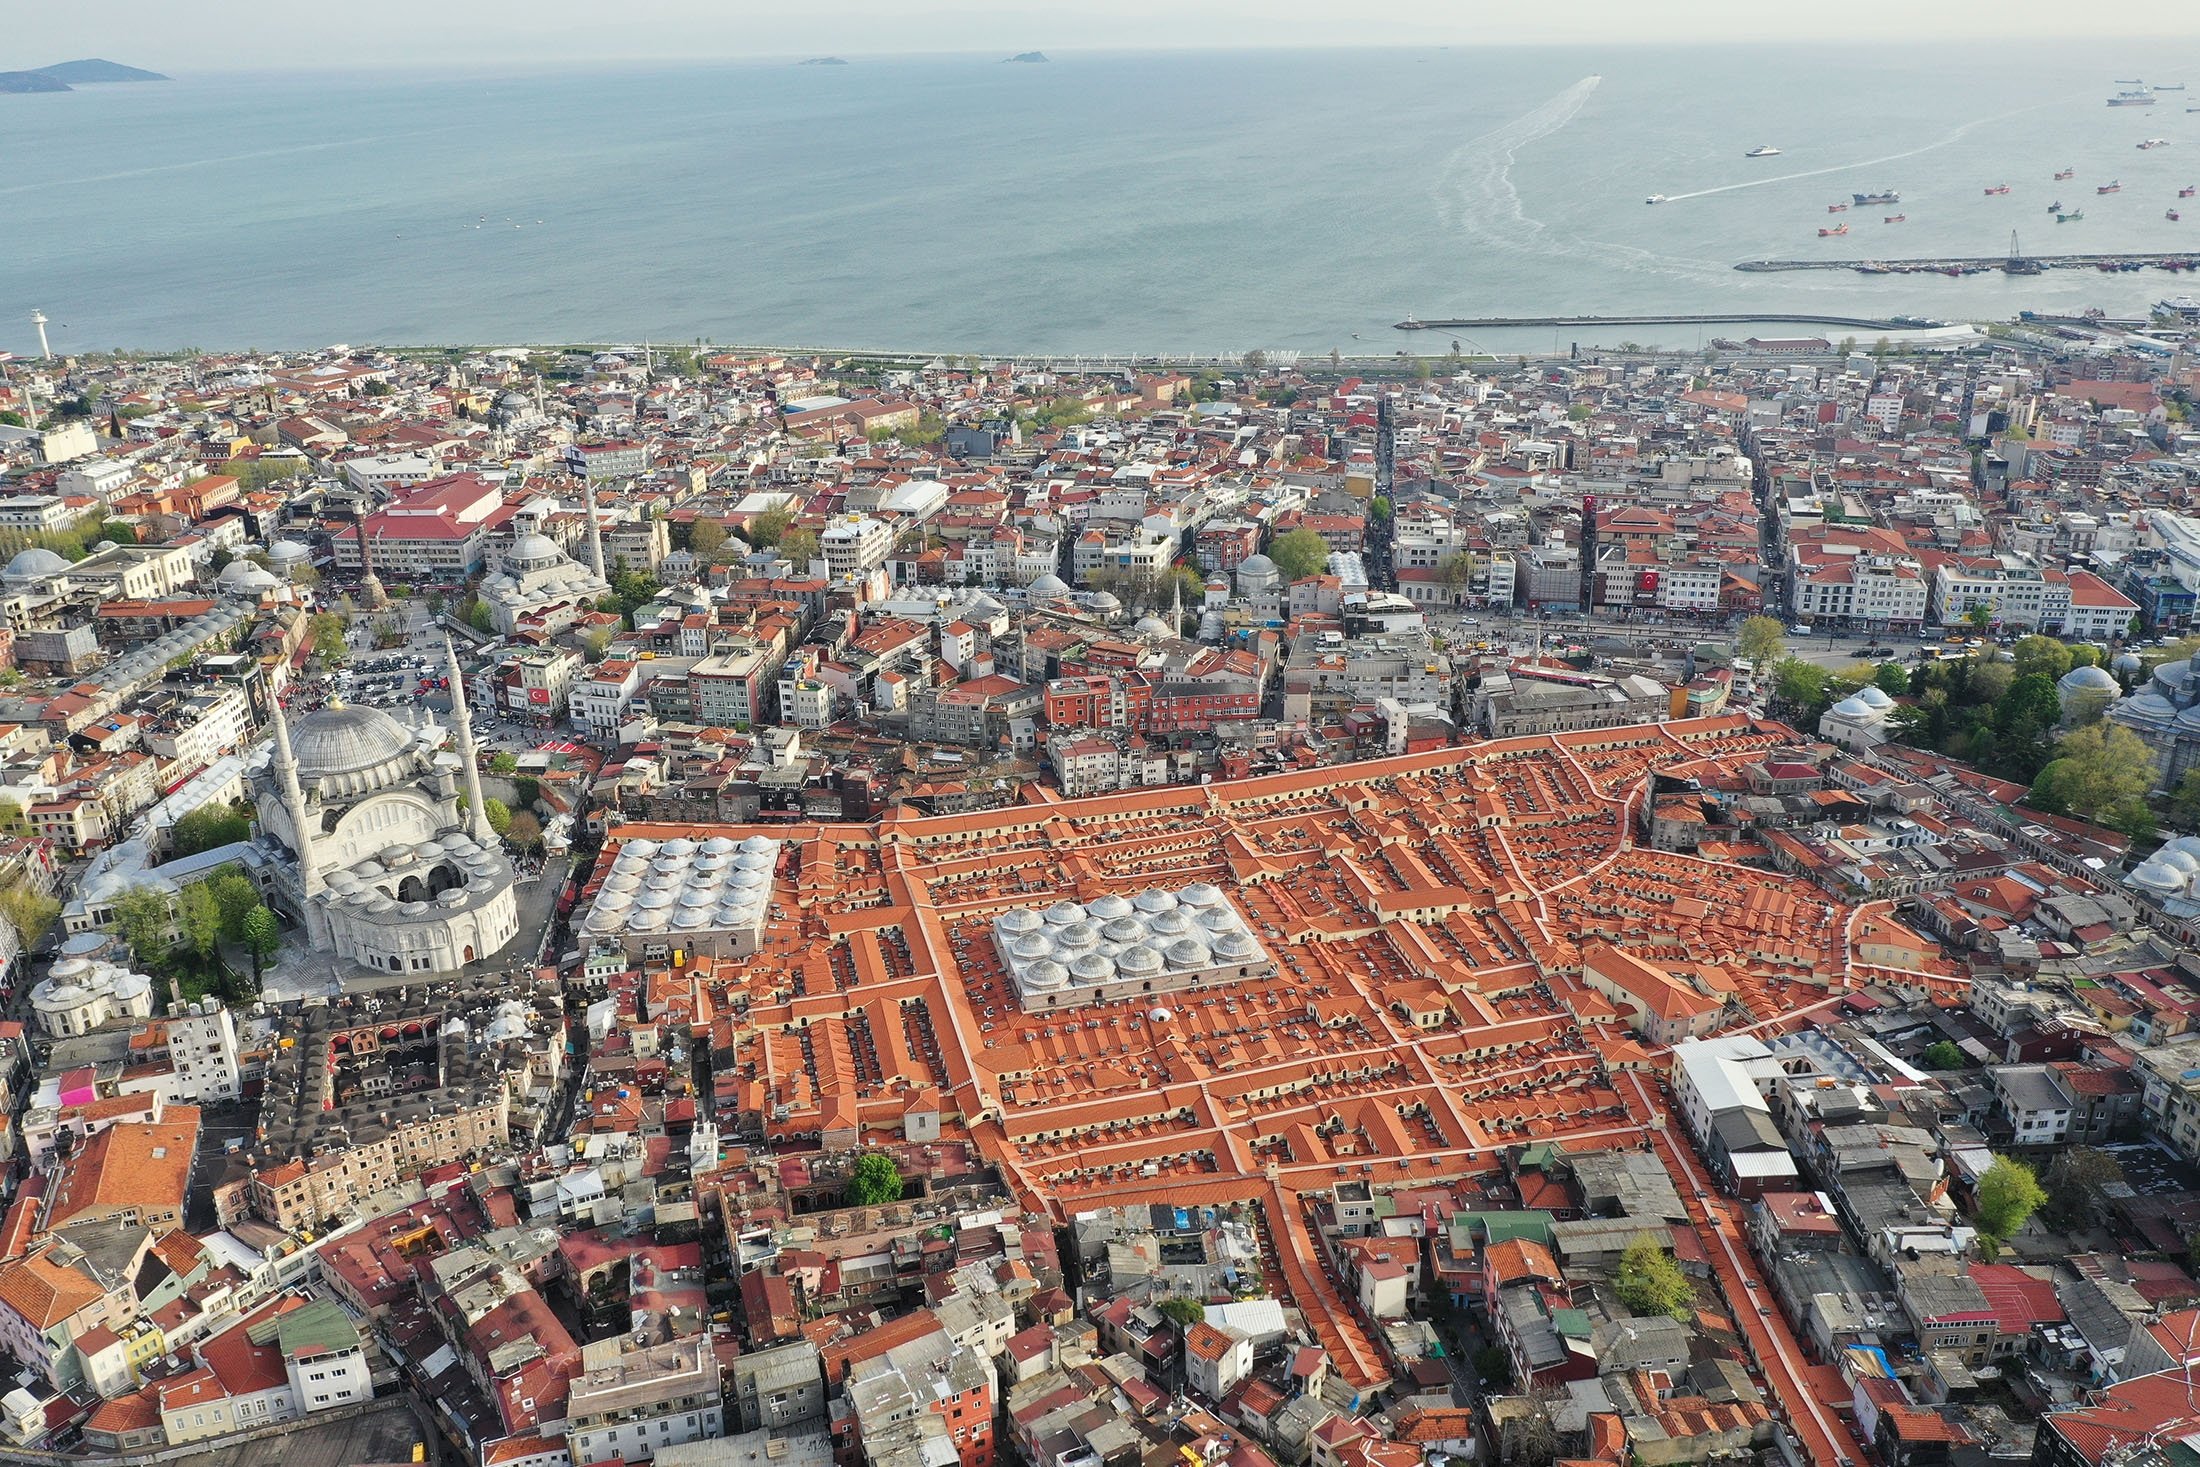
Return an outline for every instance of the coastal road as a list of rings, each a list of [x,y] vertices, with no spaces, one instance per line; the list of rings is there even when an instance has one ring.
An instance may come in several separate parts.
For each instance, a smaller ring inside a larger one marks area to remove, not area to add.
[[[1838,1467],[1863,1460],[1863,1447],[1846,1423],[1825,1408],[1811,1384],[1810,1370],[1742,1238],[1734,1209],[1717,1203],[1711,1182],[1698,1168],[1677,1136],[1673,1115],[1634,1069],[1624,1074],[1636,1102],[1631,1108],[1646,1125],[1661,1116],[1666,1124],[1653,1130],[1655,1141],[1717,1275],[1728,1304],[1777,1403],[1788,1410],[1790,1425],[1804,1443],[1806,1459],[1823,1467]]]

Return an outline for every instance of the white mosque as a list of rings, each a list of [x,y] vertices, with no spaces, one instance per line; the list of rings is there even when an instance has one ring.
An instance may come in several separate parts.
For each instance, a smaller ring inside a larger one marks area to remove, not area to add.
[[[411,730],[376,708],[331,704],[291,725],[277,704],[272,758],[247,776],[259,819],[254,838],[275,874],[275,898],[303,927],[313,948],[362,967],[388,973],[446,973],[499,952],[518,934],[513,872],[488,824],[457,658],[449,649],[456,755],[438,753],[443,733],[432,722]]]
[[[587,568],[576,563],[549,537],[538,532],[521,533],[501,555],[499,565],[482,583],[481,596],[490,609],[493,625],[505,636],[524,629],[552,637],[574,625],[584,613],[584,604],[592,604],[610,592],[604,564],[600,530],[592,490],[584,500],[591,561]]]

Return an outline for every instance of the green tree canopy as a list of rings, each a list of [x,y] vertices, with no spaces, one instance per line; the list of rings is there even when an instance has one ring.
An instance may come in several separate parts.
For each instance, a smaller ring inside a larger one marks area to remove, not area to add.
[[[1785,630],[1778,618],[1766,615],[1748,617],[1740,626],[1736,640],[1736,656],[1750,661],[1759,671],[1780,661],[1785,652]]]
[[[903,1180],[895,1160],[887,1153],[874,1151],[860,1156],[854,1165],[843,1197],[848,1205],[876,1206],[898,1200],[902,1194]]]
[[[1284,583],[1289,584],[1320,574],[1326,563],[1330,547],[1315,531],[1301,527],[1278,536],[1269,547],[1267,554],[1277,567]]]
[[[280,925],[272,911],[264,905],[256,905],[244,918],[242,924],[242,939],[253,959],[255,984],[259,982],[265,960],[273,956],[280,946]]]
[[[2120,725],[2103,721],[2071,731],[2060,740],[2055,758],[2038,773],[2026,802],[2051,812],[2066,814],[2135,835],[2151,830],[2153,821],[2145,799],[2157,773],[2152,752],[2138,736]]]
[[[1997,1155],[1980,1179],[1976,1196],[1977,1223],[1980,1231],[1998,1244],[2013,1236],[2048,1197],[2030,1166],[2009,1156]]]
[[[1201,1301],[1184,1296],[1171,1296],[1161,1301],[1157,1307],[1160,1313],[1183,1328],[1187,1328],[1204,1320],[1205,1309]]]
[[[484,814],[493,832],[500,837],[505,835],[511,828],[513,816],[508,806],[502,801],[490,796],[484,800]]]
[[[140,886],[127,889],[113,902],[114,928],[141,967],[158,971],[168,962],[170,950],[169,932],[172,922],[168,896],[155,888]]]
[[[763,512],[750,520],[746,528],[747,539],[754,545],[765,548],[777,547],[792,524],[794,517],[792,508],[780,507]]]
[[[260,892],[251,879],[234,869],[226,869],[207,878],[205,882],[213,896],[220,911],[221,936],[224,940],[239,942],[244,940],[243,924],[249,913],[260,904]]]
[[[1796,657],[1786,657],[1774,666],[1772,684],[1774,695],[1781,702],[1801,710],[1810,710],[1826,701],[1828,675],[1824,669]]]
[[[2071,644],[2066,647],[2071,655],[2071,668],[2099,666],[2104,665],[2102,649],[2088,644]]]
[[[21,948],[28,949],[41,939],[59,914],[61,904],[58,899],[34,889],[26,882],[14,882],[0,888],[0,921],[5,921],[12,928]]]
[[[218,805],[208,803],[190,811],[176,821],[171,833],[171,858],[177,858],[194,855],[225,845],[250,839],[252,820],[250,807],[240,804]]]
[[[185,885],[177,895],[178,945],[201,963],[211,960],[218,951],[223,925],[222,904],[210,882],[202,880]]]
[[[1967,1063],[1965,1053],[1953,1042],[1944,1039],[1935,1042],[1924,1050],[1921,1057],[1927,1067],[1937,1070],[1953,1070],[1963,1068]]]
[[[688,539],[688,549],[702,562],[711,563],[712,559],[727,543],[729,536],[723,524],[713,519],[697,518],[690,527]]]
[[[345,618],[334,612],[324,611],[313,615],[309,620],[308,629],[314,655],[326,663],[340,663],[348,657],[349,651],[345,636],[346,628]]]
[[[808,567],[818,554],[819,543],[817,534],[809,529],[796,528],[789,530],[780,537],[777,548],[780,554],[800,571]]]
[[[2024,637],[2015,644],[2012,655],[2015,671],[2019,679],[2036,674],[2043,675],[2052,681],[2065,675],[2073,665],[2072,649],[2055,638],[2036,634]]]
[[[1884,692],[1893,697],[1906,696],[1910,691],[1910,673],[1898,663],[1890,661],[1880,664],[1875,674],[1874,682]]]
[[[489,768],[491,773],[506,776],[516,773],[518,766],[517,756],[509,751],[499,751],[490,760]]]
[[[2071,1146],[2057,1153],[2042,1179],[2046,1200],[2041,1213],[2050,1224],[2059,1228],[2081,1227],[2093,1221],[2105,1187],[2125,1180],[2121,1165],[2111,1153],[2089,1146]]]
[[[1624,1250],[1615,1279],[1615,1295],[1636,1315],[1667,1315],[1684,1321],[1692,1316],[1693,1288],[1673,1256],[1646,1235],[1635,1240]]]

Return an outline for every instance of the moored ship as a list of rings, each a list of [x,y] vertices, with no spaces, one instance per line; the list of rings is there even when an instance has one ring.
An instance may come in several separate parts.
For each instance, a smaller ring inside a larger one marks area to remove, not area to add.
[[[1874,193],[1852,193],[1852,203],[1862,206],[1892,204],[1900,202],[1900,193],[1892,190]]]

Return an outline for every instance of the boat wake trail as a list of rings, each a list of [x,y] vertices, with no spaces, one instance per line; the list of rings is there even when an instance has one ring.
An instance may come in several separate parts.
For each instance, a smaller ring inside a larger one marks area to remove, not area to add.
[[[1978,128],[1999,122],[2037,108],[2029,106],[1993,116],[1976,119],[1961,125],[1941,138],[1914,148],[1883,156],[1814,169],[1776,175],[1698,190],[1667,195],[1664,202],[1671,203],[1797,180],[1854,171],[1913,158],[1954,144]]]
[[[1512,179],[1512,168],[1523,147],[1554,134],[1574,120],[1602,81],[1592,74],[1517,119],[1467,141],[1449,156],[1437,175],[1436,206],[1440,222],[1503,249],[1595,261],[1633,271],[1723,278],[1724,272],[1715,262],[1676,259],[1634,246],[1551,234],[1543,222],[1528,216]]]
[[[1451,154],[1440,171],[1437,204],[1440,221],[1448,228],[1459,227],[1500,237],[1500,242],[1526,244],[1543,227],[1525,216],[1521,200],[1511,180],[1512,167],[1520,148],[1555,133],[1572,121],[1601,83],[1601,77],[1592,74],[1521,117],[1466,142]]]

